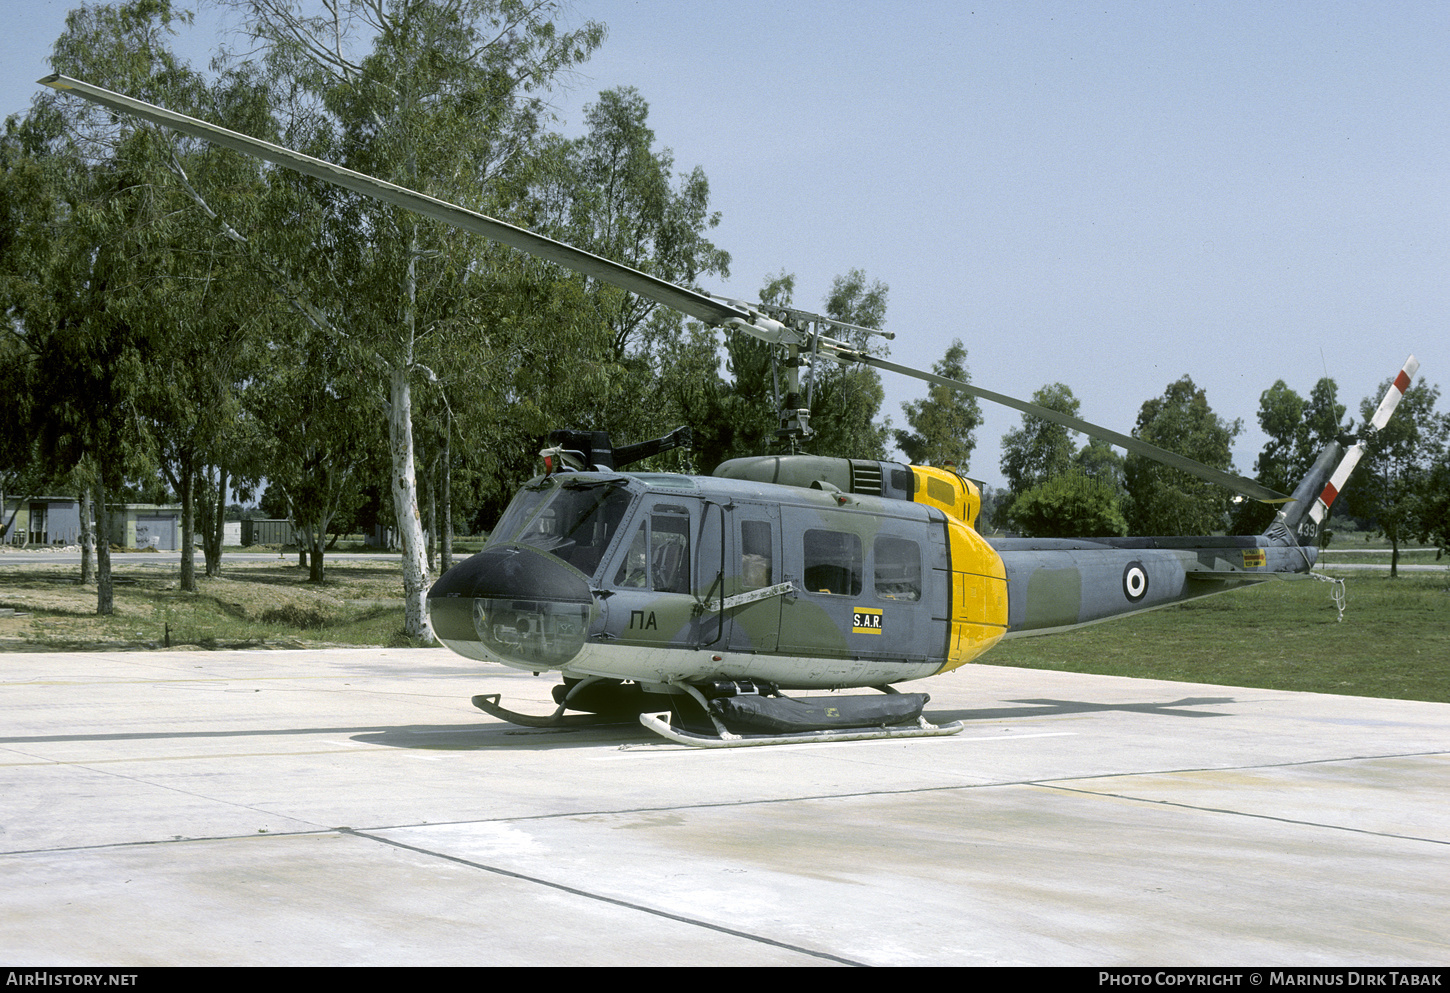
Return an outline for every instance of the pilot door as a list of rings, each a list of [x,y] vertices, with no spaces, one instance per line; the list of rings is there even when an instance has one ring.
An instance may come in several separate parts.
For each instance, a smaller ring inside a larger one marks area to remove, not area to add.
[[[694,498],[671,495],[648,496],[642,501],[640,511],[602,576],[605,596],[605,637],[611,641],[648,647],[710,647],[721,638],[719,614],[699,609],[700,597],[719,571],[721,508]]]

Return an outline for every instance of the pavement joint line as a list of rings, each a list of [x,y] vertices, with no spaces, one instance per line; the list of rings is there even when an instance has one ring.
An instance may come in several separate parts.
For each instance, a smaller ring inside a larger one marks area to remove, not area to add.
[[[957,790],[971,790],[1024,786],[1084,795],[1232,815],[1431,844],[1450,844],[1450,840],[1423,838],[1198,805],[1060,785],[1067,782],[1214,772],[1238,772],[1390,758],[1436,757],[1448,754],[1441,751],[1429,751],[1321,759],[1251,766],[1188,768],[1063,778],[981,783],[964,783],[938,786],[823,794],[647,807],[587,810],[381,825],[361,830],[348,827],[337,827],[253,834],[182,837],[0,852],[0,856],[52,853],[201,842],[308,836],[337,833],[371,837],[371,832],[407,830],[475,824],[504,823],[582,817],[617,816],[816,801],[898,796]],[[260,811],[241,805],[246,809],[268,816],[284,816],[296,821],[302,818],[279,811]],[[137,777],[117,776],[148,785],[159,785]],[[229,802],[200,794],[178,791],[202,799]],[[404,847],[408,846],[385,839],[376,839]],[[82,766],[86,763],[65,763]]]
[[[387,838],[373,832],[437,826],[432,824],[358,830],[350,827],[319,828],[310,830],[281,831],[252,834],[170,838],[90,845],[18,850],[0,853],[0,860],[21,856],[62,854],[224,841],[259,841],[271,839],[333,836],[349,836],[553,889],[588,899],[802,954],[846,965],[864,967],[865,963],[821,951],[628,901],[500,867],[489,865]]]
[[[597,893],[542,878],[397,841],[368,832],[342,827],[339,832],[429,857],[435,858],[498,875],[550,888],[587,899],[658,917],[817,958],[850,966],[864,967],[866,963],[745,931],[674,913],[642,904]]]
[[[1047,789],[1099,798],[1119,799],[1131,802],[1263,820],[1299,826],[1315,827],[1335,831],[1438,845],[1450,845],[1450,839],[1427,838],[1361,828],[1224,808],[1219,808],[1169,800],[1165,800],[1133,795],[1060,786],[1045,781],[1039,783],[1027,784]]]

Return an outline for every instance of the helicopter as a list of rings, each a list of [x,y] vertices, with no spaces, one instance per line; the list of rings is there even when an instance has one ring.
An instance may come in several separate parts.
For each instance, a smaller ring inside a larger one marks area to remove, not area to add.
[[[803,311],[732,300],[669,282],[460,206],[67,77],[53,74],[39,83],[420,213],[652,299],[711,325],[740,330],[777,348],[786,376],[778,436],[790,440],[809,436],[809,393],[802,398],[798,371],[823,359],[872,367],[961,391],[1082,432],[1280,508],[1269,528],[1259,535],[1040,539],[981,535],[975,527],[982,500],[978,486],[953,468],[786,453],[728,460],[708,476],[624,471],[624,467],[690,442],[687,429],[618,449],[604,431],[555,431],[540,454],[545,469],[516,493],[481,551],[443,574],[428,593],[429,616],[437,639],[463,657],[561,677],[551,715],[529,715],[507,709],[497,695],[476,695],[472,704],[494,717],[528,727],[563,727],[629,720],[680,744],[715,747],[954,734],[963,724],[932,725],[923,714],[929,694],[899,692],[895,685],[957,670],[1008,638],[1059,632],[1266,581],[1313,578],[1318,530],[1373,433],[1384,427],[1419,367],[1411,355],[1358,439],[1345,434],[1328,445],[1290,495],[1048,408],[888,361],[832,335],[871,331]],[[833,692],[865,688],[878,695]]]

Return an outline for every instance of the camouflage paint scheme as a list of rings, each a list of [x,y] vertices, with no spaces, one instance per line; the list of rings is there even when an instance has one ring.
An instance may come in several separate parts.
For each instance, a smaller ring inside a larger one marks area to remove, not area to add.
[[[878,686],[931,676],[972,661],[1005,637],[1053,633],[1274,578],[1301,578],[1315,562],[1316,551],[1284,533],[1224,538],[983,539],[972,527],[981,500],[974,484],[949,471],[884,462],[784,456],[728,461],[711,477],[625,473],[567,473],[535,480],[518,495],[483,552],[441,578],[429,595],[431,620],[441,641],[460,654],[531,671],[632,680],[651,688],[721,679],[764,681],[791,689]]]

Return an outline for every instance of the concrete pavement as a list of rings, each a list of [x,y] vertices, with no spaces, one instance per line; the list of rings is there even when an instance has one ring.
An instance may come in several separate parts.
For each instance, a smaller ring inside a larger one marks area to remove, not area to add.
[[[514,708],[546,713],[551,679],[473,663],[442,650],[347,649],[343,651],[0,653],[0,960],[12,965],[445,964],[485,965],[794,964],[1190,965],[1447,965],[1450,953],[1450,706],[978,666],[913,685],[932,694],[929,717],[970,723],[957,737],[706,751],[671,746],[636,726],[570,731],[533,731],[499,723],[469,706],[472,694],[497,692]]]

